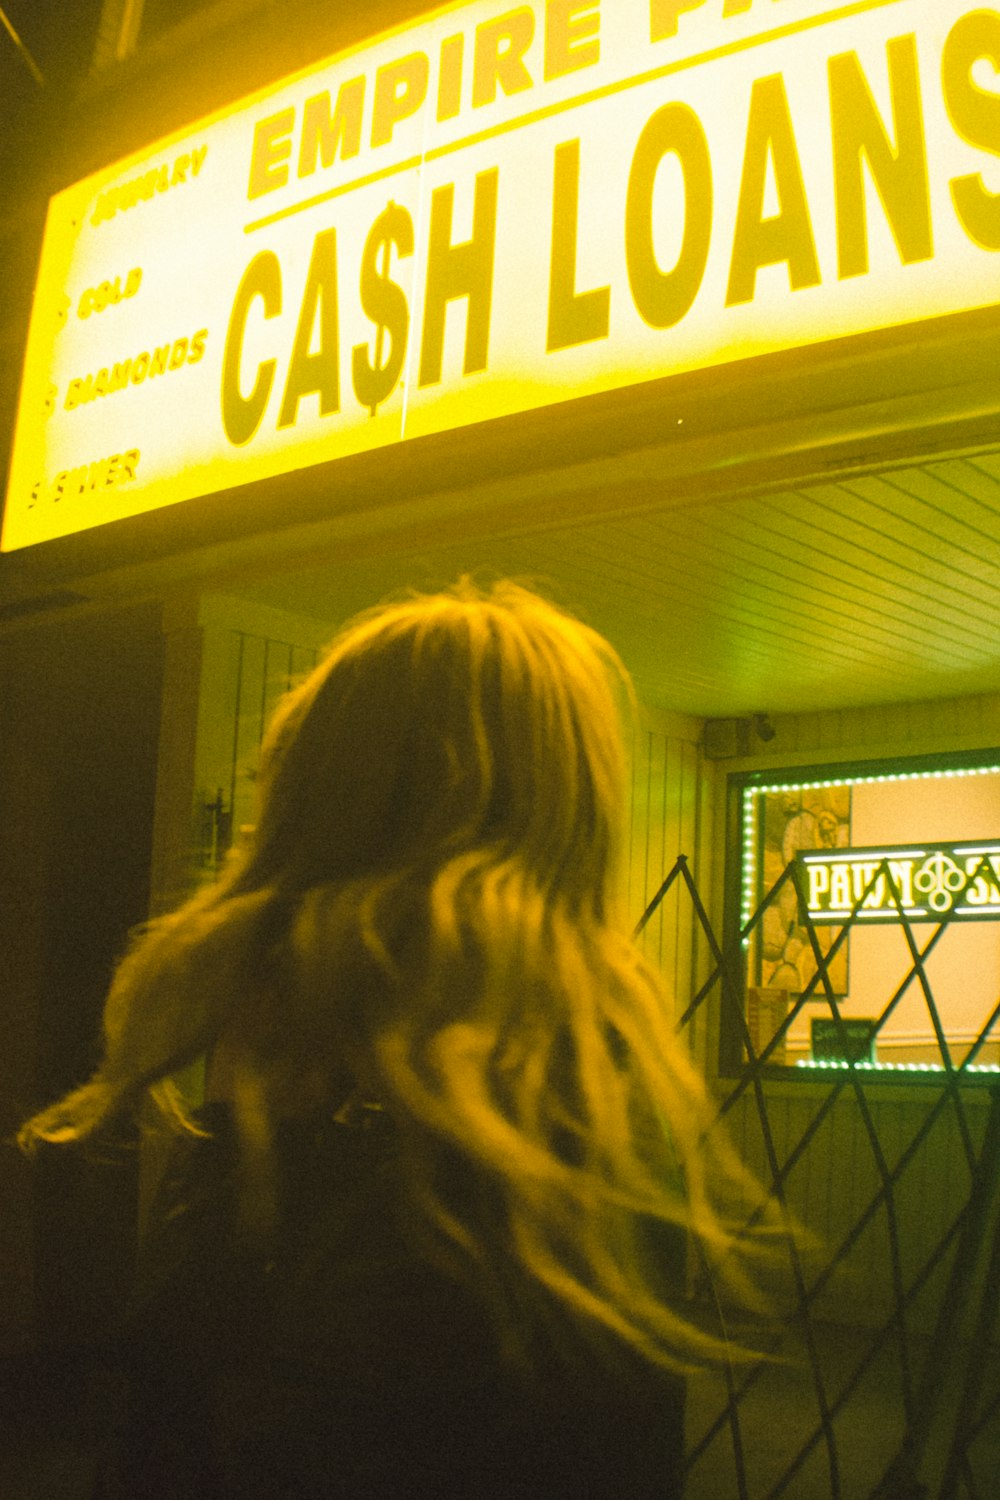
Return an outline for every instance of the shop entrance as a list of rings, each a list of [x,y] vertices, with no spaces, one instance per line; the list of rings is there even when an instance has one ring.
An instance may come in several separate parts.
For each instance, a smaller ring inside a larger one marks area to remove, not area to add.
[[[254,778],[260,734],[279,695],[313,664],[325,640],[353,613],[399,590],[444,586],[461,574],[518,576],[583,616],[617,645],[635,678],[646,715],[636,740],[628,871],[630,908],[637,920],[678,854],[684,854],[709,923],[720,932],[726,837],[725,782],[731,769],[934,752],[1000,742],[1000,707],[994,695],[991,569],[997,559],[1000,459],[980,452],[744,492],[577,521],[541,510],[536,525],[443,540],[428,526],[419,537],[355,537],[304,568],[237,580],[202,600],[196,633],[201,663],[192,781],[197,848],[193,878],[208,880],[253,814]],[[987,1096],[980,1089],[968,1107],[970,1158],[948,1110],[915,1085],[882,1099],[875,1083],[777,1080],[763,1064],[729,1085],[723,1113],[765,1178],[788,1171],[835,1215],[836,1240],[812,1315],[816,1328],[798,1354],[820,1385],[814,1425],[799,1435],[807,1453],[784,1452],[785,1469],[763,1480],[751,1435],[763,1386],[705,1394],[692,1461],[692,1493],[720,1494],[742,1462],[747,1496],[784,1493],[855,1494],[850,1435],[872,1379],[891,1385],[880,1461],[889,1466],[914,1418],[962,1222],[986,1166]],[[963,1174],[940,1168],[958,1196],[920,1309],[907,1369],[858,1364],[879,1330],[913,1319],[910,1304],[893,1296],[892,1185],[869,1220],[857,1197],[882,1158],[893,1166],[929,1119],[905,1188],[957,1151]],[[641,939],[669,975],[681,1016],[710,969],[711,941],[687,889],[677,880],[651,915]],[[694,1049],[713,1071],[718,1066],[718,1007],[698,1005],[688,1019]],[[989,1444],[994,1420],[987,1412],[975,1440]],[[858,1246],[838,1258],[837,1247],[854,1234]]]

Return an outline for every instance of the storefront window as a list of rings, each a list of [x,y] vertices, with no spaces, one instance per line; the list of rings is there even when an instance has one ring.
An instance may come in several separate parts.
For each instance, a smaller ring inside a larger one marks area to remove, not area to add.
[[[988,756],[817,768],[733,777],[742,840],[739,864],[739,944],[742,948],[746,1030],[738,1039],[730,1027],[729,1052],[762,1057],[773,1065],[803,1069],[856,1066],[893,1072],[1000,1072],[1000,751]]]

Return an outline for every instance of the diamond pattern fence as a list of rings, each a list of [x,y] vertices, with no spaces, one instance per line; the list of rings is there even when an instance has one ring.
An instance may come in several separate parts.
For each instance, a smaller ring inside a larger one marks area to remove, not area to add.
[[[972,1042],[953,1048],[933,991],[928,959],[949,936],[950,920],[915,925],[908,919],[887,861],[882,861],[833,938],[828,920],[818,933],[808,916],[794,861],[740,929],[723,943],[714,930],[683,855],[670,870],[635,930],[639,933],[675,886],[688,902],[707,972],[679,1019],[680,1032],[717,1034],[725,1066],[718,1082],[716,1128],[729,1130],[783,1221],[806,1231],[789,1234],[776,1265],[772,1320],[755,1345],[761,1356],[694,1379],[690,1387],[686,1495],[696,1500],[997,1500],[1000,1488],[1000,1071],[980,1062],[1000,1024],[999,997]],[[938,1043],[939,1061],[914,1072],[881,1068],[867,1056],[852,1058],[852,1036],[830,972],[878,879],[887,880],[905,943],[905,969],[873,1020],[873,1057],[880,1032],[906,996],[919,995]],[[800,917],[815,959],[815,976],[764,1037],[748,1026],[746,958],[769,905],[789,882],[796,888]],[[840,1059],[806,1070],[784,1066],[786,1037],[805,1007],[828,1020]],[[692,1297],[728,1337],[739,1311],[720,1306],[704,1267],[692,1279]],[[737,1206],[747,1231],[762,1217],[762,1201]]]

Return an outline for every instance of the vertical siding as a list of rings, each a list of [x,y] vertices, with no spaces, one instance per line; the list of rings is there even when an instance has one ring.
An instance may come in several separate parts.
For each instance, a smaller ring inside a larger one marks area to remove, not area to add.
[[[251,824],[255,815],[255,784],[262,739],[278,702],[316,664],[317,652],[285,640],[256,635],[246,631],[234,631],[231,649],[235,652],[236,666],[235,704],[232,751],[228,777],[229,805],[232,810],[234,833]]]
[[[231,819],[233,838],[238,838],[240,829],[252,824],[255,814],[255,783],[261,739],[279,698],[315,666],[319,643],[331,635],[331,628],[317,620],[250,605],[240,600],[213,595],[200,601],[201,657],[197,742],[192,794],[194,806],[194,838],[201,878],[211,878],[217,865],[212,851],[212,806],[220,802]]]
[[[714,768],[703,760],[698,744],[700,722],[673,717],[644,723],[633,743],[628,850],[628,899],[630,915],[637,922],[680,855],[686,856],[694,882],[704,890],[710,879]],[[676,883],[645,927],[640,943],[648,958],[660,968],[680,1014],[692,994],[704,944],[699,939],[694,910],[687,892]]]
[[[165,609],[163,626],[165,639],[163,694],[153,829],[150,907],[154,916],[172,909],[191,891],[194,832],[191,823],[201,718],[203,639],[193,602],[186,599]]]
[[[261,734],[278,698],[314,666],[320,645],[333,633],[328,624],[223,596],[181,596],[167,603],[164,618],[166,652],[153,843],[151,908],[154,914],[174,908],[201,882],[215,877],[220,853],[218,809],[231,816],[233,836],[254,817],[254,786]]]
[[[883,1185],[868,1129],[856,1099],[846,1088],[830,1109],[785,1184],[790,1211],[815,1239],[807,1258],[807,1285],[823,1282],[812,1313],[831,1322],[875,1327],[890,1317],[895,1301],[888,1209],[883,1201],[843,1255],[843,1249]],[[939,1095],[927,1089],[898,1089],[866,1085],[866,1098],[871,1122],[889,1174],[900,1173],[890,1186],[904,1289],[914,1287],[970,1196],[973,1174],[954,1107],[946,1103],[903,1167],[904,1155],[924,1129]],[[813,1084],[796,1085],[766,1084],[768,1123],[779,1165],[789,1159],[829,1093]],[[729,1114],[730,1129],[744,1159],[765,1182],[769,1178],[762,1128],[753,1099],[746,1094]],[[909,1299],[907,1325],[925,1332],[933,1325],[954,1245],[926,1281],[923,1291]],[[988,1106],[984,1092],[967,1090],[961,1105],[974,1154],[981,1150]]]
[[[243,632],[237,634],[238,660],[237,694],[231,758],[227,785],[235,829],[254,820],[254,786],[262,729],[262,704],[265,693],[265,672],[268,643],[266,639]]]

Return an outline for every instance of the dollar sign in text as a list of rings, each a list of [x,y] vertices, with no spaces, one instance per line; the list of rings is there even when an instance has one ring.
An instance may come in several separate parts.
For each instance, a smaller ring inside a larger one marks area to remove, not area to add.
[[[409,325],[409,310],[404,290],[389,275],[393,245],[399,257],[412,255],[414,240],[412,219],[408,211],[391,201],[372,226],[363,251],[360,281],[360,293],[363,310],[376,329],[372,358],[367,344],[358,344],[352,351],[353,386],[359,403],[367,407],[373,417],[395,387],[404,363]]]

